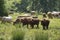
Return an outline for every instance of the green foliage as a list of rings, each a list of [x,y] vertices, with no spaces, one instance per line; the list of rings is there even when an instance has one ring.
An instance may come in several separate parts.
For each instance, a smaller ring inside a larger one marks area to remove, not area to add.
[[[4,0],[0,0],[0,16],[8,16],[8,13],[5,6],[5,1]]]
[[[37,13],[42,12],[48,13],[46,12],[50,11],[60,11],[60,0],[6,0],[6,6],[9,11],[13,10],[15,12],[28,12],[33,10],[39,12]]]

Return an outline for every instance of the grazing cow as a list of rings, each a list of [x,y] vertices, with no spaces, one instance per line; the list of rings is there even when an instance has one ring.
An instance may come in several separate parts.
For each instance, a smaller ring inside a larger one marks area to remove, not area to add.
[[[40,28],[38,27],[39,23],[40,20],[36,18],[25,18],[21,20],[23,26],[26,25],[27,25],[27,29],[29,24],[32,28],[34,28],[34,25],[37,25],[37,28]]]
[[[22,23],[23,26],[26,25],[28,26],[28,22],[29,22],[31,17],[27,16],[18,16],[16,20],[16,21],[13,22],[13,25],[20,23]]]
[[[47,14],[48,18],[53,19],[53,14],[52,16],[51,12],[48,12]]]
[[[44,20],[41,20],[41,24],[43,28],[43,30],[48,29],[48,28],[50,21],[46,19],[42,19]]]
[[[39,28],[39,22],[40,20],[36,18],[33,18],[31,22],[30,23],[31,27],[34,28],[34,25],[37,25],[37,28]]]
[[[19,22],[21,22],[23,26],[26,25],[27,25],[27,29],[29,24],[32,28],[34,28],[34,24],[35,26],[36,24],[38,29],[39,22],[40,20],[34,17],[35,18],[28,17],[26,17],[22,19],[18,19],[14,22],[12,23],[15,24]]]
[[[31,19],[27,18],[25,18],[21,20],[23,26],[26,25],[27,25],[27,29],[28,27],[29,23],[30,25]]]
[[[59,18],[60,17],[59,13],[60,15],[60,12],[54,11],[52,12],[48,12],[47,16],[48,14],[48,18],[52,18],[50,19],[54,18],[52,17],[57,18],[55,17]]]
[[[2,22],[0,23],[5,23],[6,22],[11,23],[12,21],[12,17],[11,16],[5,17],[6,16],[2,17],[2,21],[1,19]]]
[[[52,13],[53,17],[57,17],[58,19],[59,15],[60,12],[53,11]]]
[[[36,26],[37,24],[37,28],[40,28],[38,27],[39,23],[40,20],[38,19],[33,19],[35,18],[31,19],[25,19],[23,23],[23,24],[27,24],[27,28],[28,27],[28,23],[33,29],[35,24]]]
[[[27,15],[23,16],[25,15],[21,16],[16,17],[18,18],[12,23],[14,24],[22,22],[21,23],[25,20],[26,17],[31,17]]]

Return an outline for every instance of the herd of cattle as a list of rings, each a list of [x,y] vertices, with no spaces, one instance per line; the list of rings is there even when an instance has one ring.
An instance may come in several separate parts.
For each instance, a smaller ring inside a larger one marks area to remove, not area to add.
[[[13,22],[13,26],[14,25],[18,23],[22,23],[23,27],[25,25],[27,25],[27,29],[30,24],[31,28],[34,28],[34,25],[37,25],[37,28],[39,28],[39,22],[41,22],[41,24],[43,27],[43,29],[48,29],[48,28],[50,21],[44,18],[41,20],[37,18],[39,17],[34,16],[36,17],[28,16],[18,16],[15,22]]]
[[[17,24],[21,24],[20,23],[24,26],[25,25],[27,25],[27,29],[30,24],[31,29],[32,28],[34,28],[34,25],[37,25],[37,28],[39,28],[39,25],[40,21],[43,28],[44,29],[48,29],[48,28],[50,21],[49,19],[46,19],[48,15],[48,18],[52,18],[51,19],[54,17],[59,17],[60,16],[60,12],[59,14],[54,14],[56,13],[52,14],[51,12],[48,12],[48,14],[44,14],[41,16],[43,16],[42,20],[38,19],[38,17],[29,15],[25,16],[26,15],[22,16],[18,16],[16,20],[14,21],[12,21],[12,17],[11,16],[5,17],[0,17],[0,19],[1,23],[10,22],[8,23],[13,22],[13,25]]]
[[[54,18],[60,18],[60,12],[52,11],[54,12],[48,12],[47,14],[49,19],[50,17],[51,19]]]

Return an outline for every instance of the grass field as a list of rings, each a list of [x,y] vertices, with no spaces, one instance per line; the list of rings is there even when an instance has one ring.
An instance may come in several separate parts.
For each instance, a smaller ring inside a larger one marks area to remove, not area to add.
[[[43,30],[41,25],[39,23],[39,29],[34,28],[34,29],[29,28],[28,30],[26,26],[22,27],[19,27],[19,24],[15,25],[15,26],[11,24],[13,23],[9,23],[1,24],[0,22],[0,40],[60,40],[60,19],[56,18],[52,19],[49,19],[50,21],[49,29],[47,30]],[[15,20],[18,15],[21,15],[17,13],[17,14],[10,15],[14,18],[12,19]],[[42,19],[42,15],[38,15],[39,19]]]

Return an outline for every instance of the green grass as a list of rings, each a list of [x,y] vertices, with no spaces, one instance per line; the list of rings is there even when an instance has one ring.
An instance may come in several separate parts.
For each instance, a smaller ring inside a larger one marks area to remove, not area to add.
[[[16,25],[12,25],[11,23],[5,23],[5,24],[2,23],[2,24],[0,23],[0,40],[60,40],[60,19],[54,18],[54,19],[49,19],[50,21],[49,29],[48,30],[43,30],[41,25],[39,24],[39,29],[36,29],[36,28],[32,29],[31,28],[28,29],[27,28],[26,26],[23,27],[21,26],[19,27],[19,24]],[[13,15],[11,14],[12,17],[13,17],[13,21],[16,20],[16,19],[18,15],[21,15],[21,14],[14,14]],[[42,15],[38,15],[39,19],[42,19]],[[21,25],[21,24],[20,25]]]
[[[44,31],[42,30],[38,31],[38,29],[35,33],[35,40],[48,40],[48,31]]]
[[[14,31],[12,37],[13,35],[12,39],[15,40],[24,40],[25,31],[20,29],[21,30],[18,29]]]

